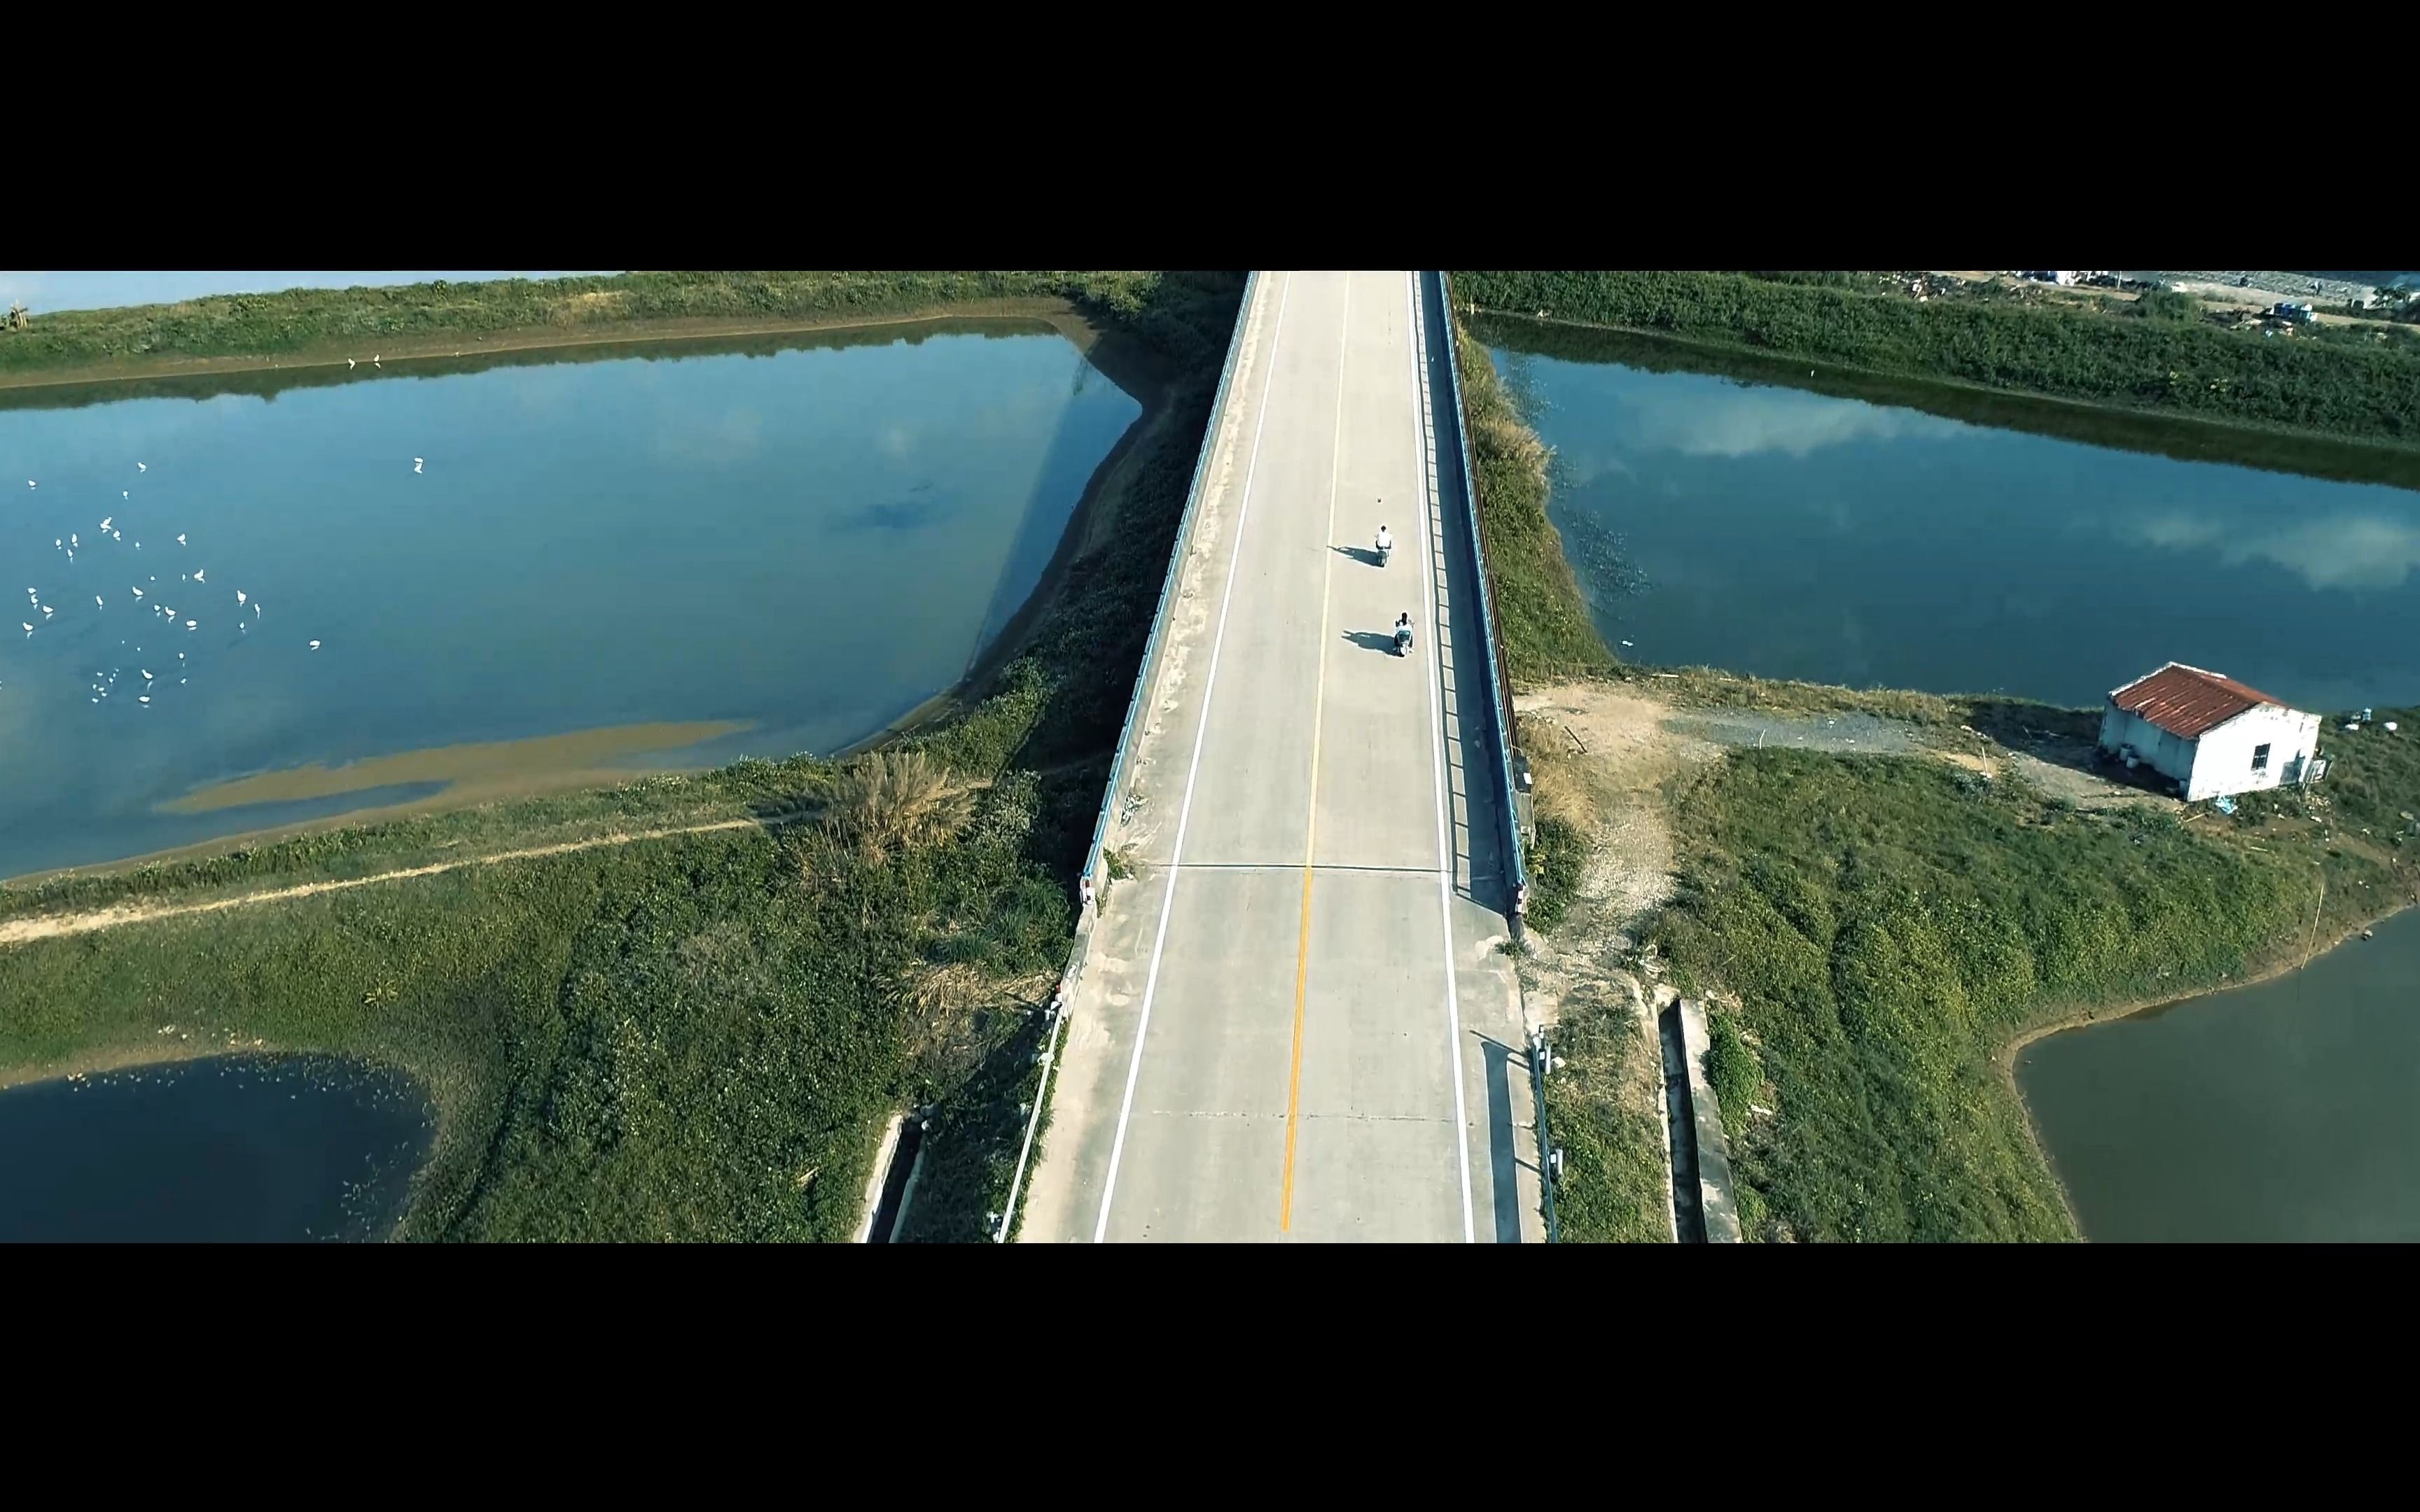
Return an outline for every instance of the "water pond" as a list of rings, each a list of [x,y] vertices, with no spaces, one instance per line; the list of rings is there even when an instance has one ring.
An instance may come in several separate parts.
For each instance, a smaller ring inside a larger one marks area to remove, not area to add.
[[[845,747],[955,684],[1041,581],[1094,473],[1142,409],[1047,324],[937,323],[748,342],[667,344],[212,380],[0,395],[0,579],[16,608],[0,624],[0,876],[109,859],[444,792],[463,797]]]
[[[329,1057],[278,1056],[204,1058],[0,1090],[0,1242],[271,1242],[383,1239],[395,1229],[433,1135],[432,1113],[416,1086],[398,1074]]]
[[[2420,911],[2407,910],[2290,975],[2126,1019],[2055,1035],[2025,1047],[2016,1067],[2020,1089],[2087,1238],[2097,1241],[2420,1241]]]
[[[2336,445],[1900,382],[1807,378],[1822,389],[1778,382],[1776,361],[1732,359],[1634,337],[1590,338],[1500,320],[1485,326],[1498,364],[1558,459],[1550,507],[1604,635],[1627,659],[1856,686],[2011,695],[2095,707],[2109,690],[2172,659],[2220,671],[2304,707],[2331,710],[2408,702],[2420,684],[2420,452]]]

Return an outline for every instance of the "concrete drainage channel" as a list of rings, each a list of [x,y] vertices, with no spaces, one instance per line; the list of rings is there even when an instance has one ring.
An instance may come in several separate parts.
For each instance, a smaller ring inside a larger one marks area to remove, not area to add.
[[[1688,1077],[1684,1030],[1677,999],[1659,1013],[1658,1027],[1662,1054],[1667,1126],[1671,1158],[1671,1196],[1677,1242],[1684,1243],[1703,1243],[1707,1239],[1700,1191],[1694,1105]]]
[[[913,1196],[916,1179],[920,1171],[929,1118],[923,1109],[894,1117],[886,1132],[875,1164],[876,1177],[867,1193],[867,1220],[859,1239],[861,1243],[888,1243],[898,1230]]]
[[[1702,1071],[1709,1041],[1702,1005],[1675,996],[1667,1001],[1656,1017],[1663,1070],[1667,1131],[1671,1170],[1673,1224],[1676,1242],[1683,1243],[1739,1242],[1743,1238],[1733,1196],[1727,1144],[1716,1101]]]

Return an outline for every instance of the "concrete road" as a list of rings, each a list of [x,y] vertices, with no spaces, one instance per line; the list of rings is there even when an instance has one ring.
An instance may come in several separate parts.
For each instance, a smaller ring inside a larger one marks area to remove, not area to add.
[[[1260,279],[1154,696],[1131,761],[1130,805],[1106,840],[1134,869],[1102,901],[1088,966],[1072,1005],[1052,1118],[1032,1180],[1022,1237],[1030,1241],[1515,1241],[1543,1239],[1534,1126],[1517,990],[1506,957],[1501,824],[1488,773],[1486,671],[1471,557],[1461,517],[1439,312],[1408,272],[1295,272]],[[1416,630],[1413,655],[1394,656],[1390,630],[1406,611]],[[1370,545],[1383,522],[1396,538],[1393,562],[1381,568]]]

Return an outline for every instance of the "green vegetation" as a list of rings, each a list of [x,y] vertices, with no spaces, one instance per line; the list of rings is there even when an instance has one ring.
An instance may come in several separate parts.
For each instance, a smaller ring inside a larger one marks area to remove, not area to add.
[[[1478,271],[1452,275],[1457,307],[1650,332],[1896,376],[1945,379],[2064,398],[2375,441],[2420,444],[2420,352],[2376,344],[2276,339],[2169,319],[2119,319],[2094,310],[1956,300],[1923,301],[1842,287],[1716,272]]]
[[[1093,554],[1068,563],[1013,660],[983,677],[960,714],[853,763],[748,761],[718,772],[304,835],[211,856],[0,887],[0,922],[65,908],[172,905],[605,835],[741,819],[734,828],[457,870],[272,904],[132,924],[0,949],[0,1074],[242,1044],[356,1056],[409,1069],[431,1090],[441,1116],[439,1147],[416,1188],[403,1232],[415,1239],[813,1239],[852,1238],[881,1121],[908,1103],[934,1107],[923,1174],[902,1239],[976,1241],[1003,1196],[1033,1089],[1042,1015],[1069,944],[1072,872],[1087,839],[1243,283],[1233,274],[1081,275],[1110,347],[1167,379],[1095,503],[1121,521]]]
[[[1552,1040],[1557,1065],[1546,1082],[1549,1131],[1565,1162],[1556,1191],[1558,1241],[1561,1242],[1671,1242],[1671,1204],[1660,1123],[1661,1066],[1638,1025],[1636,1008],[1623,996],[1594,984],[1560,1001]]]
[[[1010,301],[1063,301],[1187,364],[1222,358],[1226,336],[1208,316],[1219,297],[1213,287],[1180,275],[1127,271],[647,271],[607,277],[503,281],[212,297],[168,305],[35,315],[23,330],[0,330],[0,381],[52,371],[86,377],[116,365],[133,370],[171,360],[272,358],[384,344],[389,351],[481,337],[549,332],[578,339],[667,322],[718,322],[737,325],[861,320]]]
[[[1924,760],[1836,758],[1772,748],[1736,751],[1680,804],[1681,888],[1652,935],[1686,991],[1718,986],[1734,995],[1775,1091],[1776,1119],[1749,1125],[1732,1154],[1735,1178],[1761,1196],[1771,1232],[1812,1240],[2037,1240],[2068,1237],[2068,1220],[1993,1055],[2015,1033],[2075,1009],[2179,994],[2225,981],[2310,916],[2313,878],[2185,832],[2170,815],[2079,813],[2023,790]]]
[[[1572,823],[1554,815],[1538,819],[1534,841],[1527,852],[1530,892],[1526,918],[1530,927],[1550,931],[1561,922],[1585,871],[1589,845],[1588,837]]]
[[[2187,321],[2198,319],[2202,313],[2201,303],[2191,295],[2168,289],[2152,289],[2140,294],[2129,308],[2129,313],[2136,318]]]
[[[1757,1059],[1730,1013],[1714,1012],[1708,1017],[1709,1044],[1704,1059],[1704,1071],[1719,1109],[1728,1137],[1735,1141],[1741,1137],[1763,1079]]]

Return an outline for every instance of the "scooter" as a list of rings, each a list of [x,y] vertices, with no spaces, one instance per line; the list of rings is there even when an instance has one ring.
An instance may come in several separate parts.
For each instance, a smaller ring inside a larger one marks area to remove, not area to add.
[[[1375,551],[1378,566],[1385,567],[1390,559],[1392,548],[1391,542],[1378,544],[1375,548]]]
[[[1413,639],[1411,630],[1407,627],[1397,627],[1394,638],[1394,654],[1401,657],[1407,655]]]

